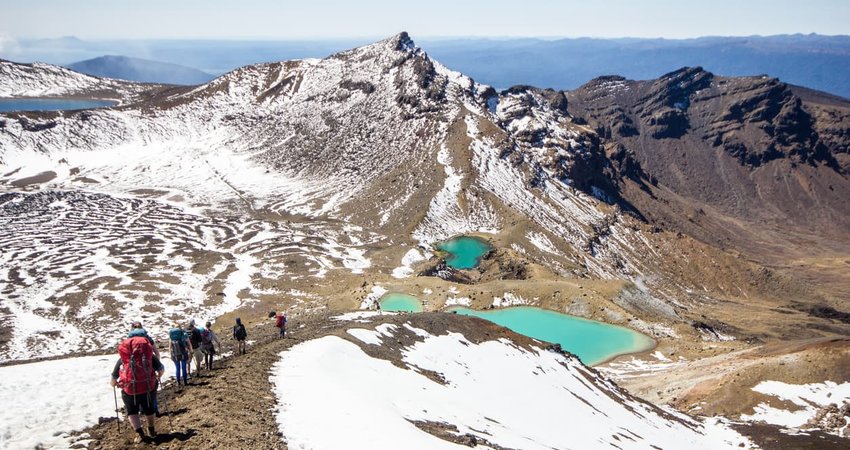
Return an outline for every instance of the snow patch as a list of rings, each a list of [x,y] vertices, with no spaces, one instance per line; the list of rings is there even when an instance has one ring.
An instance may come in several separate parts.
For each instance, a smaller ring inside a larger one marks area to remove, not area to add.
[[[468,297],[447,297],[445,301],[445,306],[451,306],[458,305],[468,307],[471,305],[471,299]]]
[[[115,417],[112,387],[108,383],[111,371],[117,359],[116,355],[71,358],[0,367],[0,402],[3,406],[0,410],[0,449],[12,449],[35,448],[40,445],[44,448],[70,448],[73,440],[69,433],[96,424],[99,417]]]
[[[720,421],[699,422],[671,411],[661,416],[656,408],[620,393],[616,387],[597,377],[574,359],[538,349],[524,349],[507,342],[490,340],[476,345],[457,333],[435,336],[423,334],[424,340],[403,350],[403,361],[410,369],[401,368],[388,361],[370,357],[357,345],[332,335],[302,343],[280,354],[280,360],[272,369],[271,379],[279,407],[276,415],[280,430],[292,448],[337,448],[408,449],[458,449],[466,447],[438,438],[417,428],[411,421],[438,423],[456,427],[458,435],[470,434],[502,447],[530,449],[559,448],[608,449],[613,445],[625,449],[644,449],[652,445],[662,448],[720,449],[748,445],[747,440]],[[446,384],[436,383],[424,375],[423,370],[441,374]],[[568,417],[571,429],[583,430],[579,433],[564,433],[564,417]],[[327,433],[327,423],[335,424],[335,433]]]
[[[493,297],[492,307],[504,307],[520,305],[525,305],[529,304],[528,300],[516,294],[509,292],[505,292],[502,297]]]
[[[374,330],[371,330],[359,328],[355,328],[353,329],[348,329],[347,333],[353,336],[359,340],[367,344],[374,345],[381,345],[382,343],[379,333]]]
[[[376,285],[372,287],[371,291],[364,299],[361,303],[360,309],[371,309],[375,308],[378,304],[381,297],[389,291],[381,286]]]
[[[839,407],[845,402],[850,402],[850,381],[840,384],[830,381],[800,385],[774,381],[763,381],[751,389],[756,392],[796,404],[800,409],[793,411],[777,408],[763,402],[754,408],[754,415],[741,415],[741,420],[752,421],[759,421],[790,428],[800,428],[816,415],[819,409],[835,402]]]
[[[406,278],[413,274],[413,270],[411,266],[426,259],[424,255],[417,248],[412,248],[403,256],[400,267],[395,268],[392,273],[393,277],[401,279],[402,278]]]

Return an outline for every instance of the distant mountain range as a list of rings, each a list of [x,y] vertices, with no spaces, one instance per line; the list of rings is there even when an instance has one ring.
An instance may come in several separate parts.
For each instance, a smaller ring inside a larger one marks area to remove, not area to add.
[[[477,81],[501,88],[522,84],[565,90],[575,89],[594,77],[617,74],[630,79],[642,80],[653,79],[684,66],[700,66],[713,73],[725,76],[745,76],[766,74],[791,84],[803,86],[850,98],[850,36],[792,35],[762,37],[710,37],[681,40],[653,39],[562,39],[558,40],[520,39],[501,40],[483,39],[425,41],[420,44],[434,57],[453,69],[468,74]]]
[[[553,40],[531,39],[419,39],[419,45],[431,55],[453,69],[463,72],[477,81],[501,88],[524,84],[569,91],[598,76],[616,74],[631,79],[652,79],[685,66],[700,67],[721,76],[740,76],[766,74],[792,84],[810,87],[850,99],[850,36],[799,35],[732,37],[708,37],[682,40],[625,38],[619,39],[570,38]],[[322,58],[330,54],[367,43],[367,40],[263,41],[147,40],[87,41],[72,37],[55,39],[20,40],[11,54],[9,50],[0,54],[0,58],[23,62],[40,61],[63,65],[108,54],[116,54],[188,66],[216,75],[253,63],[308,58]],[[144,81],[167,81],[157,78]]]
[[[123,56],[108,55],[70,64],[66,67],[85,74],[101,77],[134,81],[186,85],[194,85],[206,83],[215,77],[211,74],[189,67],[174,64]]]

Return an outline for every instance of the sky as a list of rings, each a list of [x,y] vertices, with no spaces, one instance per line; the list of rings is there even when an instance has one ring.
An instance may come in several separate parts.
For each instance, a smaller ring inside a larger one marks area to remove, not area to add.
[[[405,2],[394,0],[231,0],[153,0],[135,1],[111,0],[0,0],[0,40],[70,36],[91,39],[316,39],[385,37],[404,30],[414,37],[646,37],[681,38],[704,36],[726,36],[788,34],[795,33],[850,34],[850,1],[844,0],[444,0]]]

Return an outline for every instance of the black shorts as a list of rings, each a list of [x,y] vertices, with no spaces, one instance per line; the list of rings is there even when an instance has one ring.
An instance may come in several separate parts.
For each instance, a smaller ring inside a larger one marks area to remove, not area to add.
[[[138,394],[134,395],[130,395],[122,391],[122,398],[128,415],[136,415],[141,412],[144,415],[155,415],[156,391],[151,391],[147,393]]]

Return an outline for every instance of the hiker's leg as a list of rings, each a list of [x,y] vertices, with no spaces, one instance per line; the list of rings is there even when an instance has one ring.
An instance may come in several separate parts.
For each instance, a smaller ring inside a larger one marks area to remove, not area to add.
[[[157,405],[157,391],[156,390],[148,392],[145,397],[148,402],[147,406],[143,403],[141,412],[145,415],[148,429],[148,435],[151,437],[155,437],[155,411],[156,413],[155,405]]]
[[[203,360],[203,355],[200,349],[196,349],[195,352],[195,356],[197,367],[197,371],[199,375],[202,366]]]
[[[152,402],[151,406],[153,410],[154,411],[150,414],[159,414],[158,403],[157,399],[155,394],[158,389],[160,381],[157,379],[153,393]]]
[[[182,360],[181,362],[181,366],[183,374],[183,383],[185,386],[188,382],[188,357],[186,360]]]
[[[122,398],[127,416],[132,429],[137,431],[141,429],[141,421],[139,413],[142,406],[143,399],[139,399],[138,396],[130,395],[122,390],[121,392]]]
[[[181,361],[177,360],[178,359],[173,359],[173,360],[175,367],[175,377],[179,387],[181,381]]]

